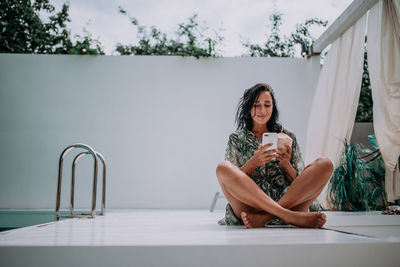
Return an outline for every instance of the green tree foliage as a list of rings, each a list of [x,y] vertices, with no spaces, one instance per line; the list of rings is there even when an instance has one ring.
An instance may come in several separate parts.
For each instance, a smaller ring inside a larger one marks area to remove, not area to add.
[[[70,32],[65,25],[70,22],[69,13],[69,4],[64,4],[58,13],[55,9],[49,2],[49,0],[38,0],[34,1],[26,0],[0,0],[0,53],[23,53],[46,54],[104,54],[98,40],[93,39],[89,33],[85,30],[83,36],[76,35],[77,40],[74,43],[71,39]],[[41,17],[48,17],[46,22]]]
[[[166,33],[163,33],[154,26],[151,26],[150,30],[145,26],[140,25],[137,19],[129,15],[126,10],[120,7],[120,13],[129,17],[131,24],[137,28],[137,35],[138,43],[135,45],[129,45],[117,44],[116,51],[121,55],[166,55],[189,56],[193,56],[197,58],[202,57],[216,57],[220,56],[217,46],[223,42],[223,37],[216,31],[214,31],[212,36],[204,34],[209,29],[206,27],[201,28],[197,21],[197,14],[196,14],[189,18],[187,22],[179,24],[176,33],[176,38],[169,38]]]
[[[304,23],[296,24],[296,30],[288,37],[284,35],[282,36],[280,32],[280,27],[282,24],[282,14],[277,12],[276,12],[271,15],[269,19],[272,24],[271,33],[267,37],[266,41],[263,45],[249,43],[249,41],[242,43],[243,46],[248,49],[248,55],[252,57],[295,57],[295,45],[299,44],[307,47],[311,45],[315,40],[315,39],[310,32],[310,26],[315,25],[326,27],[327,22],[317,18],[307,19]]]
[[[373,103],[372,99],[371,86],[369,76],[368,67],[367,56],[367,52],[365,52],[364,55],[363,73],[362,80],[360,95],[358,107],[356,117],[356,122],[373,122]]]

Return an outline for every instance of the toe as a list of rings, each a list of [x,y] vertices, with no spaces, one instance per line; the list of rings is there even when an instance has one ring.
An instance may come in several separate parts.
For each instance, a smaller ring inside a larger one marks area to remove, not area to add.
[[[247,214],[245,212],[241,212],[241,218],[246,227],[249,228],[249,223],[247,218]]]

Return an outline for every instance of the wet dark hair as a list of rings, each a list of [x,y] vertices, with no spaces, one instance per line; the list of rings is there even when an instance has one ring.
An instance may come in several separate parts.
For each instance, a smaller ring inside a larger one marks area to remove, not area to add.
[[[278,122],[279,114],[276,101],[274,95],[274,93],[271,86],[265,83],[259,83],[245,91],[243,96],[240,100],[238,105],[235,118],[235,122],[238,130],[246,128],[251,131],[253,127],[253,120],[251,114],[251,109],[258,98],[260,93],[264,91],[269,92],[271,96],[273,103],[273,110],[270,118],[266,125],[266,129],[272,132],[279,132],[282,130],[282,126]]]

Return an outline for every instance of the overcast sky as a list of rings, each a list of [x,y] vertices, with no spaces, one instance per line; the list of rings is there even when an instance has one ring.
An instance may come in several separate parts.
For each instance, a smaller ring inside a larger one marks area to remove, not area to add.
[[[115,54],[114,50],[117,42],[125,45],[137,43],[136,31],[127,17],[120,14],[117,7],[121,6],[131,14],[138,19],[140,25],[149,27],[153,25],[173,38],[179,23],[186,22],[189,17],[196,13],[198,14],[198,22],[216,30],[223,28],[222,35],[225,39],[224,44],[221,50],[223,56],[239,56],[246,52],[241,45],[241,40],[248,40],[252,43],[262,44],[270,28],[269,17],[274,10],[283,13],[283,24],[280,29],[283,34],[288,35],[295,30],[295,25],[304,21],[308,18],[317,17],[327,21],[331,24],[350,4],[353,0],[224,0],[104,0],[69,0],[71,22],[68,26],[73,34],[81,34],[84,27],[96,38],[101,42],[106,54]],[[316,38],[325,30],[315,26],[312,31]],[[59,10],[64,0],[51,0],[50,2]]]

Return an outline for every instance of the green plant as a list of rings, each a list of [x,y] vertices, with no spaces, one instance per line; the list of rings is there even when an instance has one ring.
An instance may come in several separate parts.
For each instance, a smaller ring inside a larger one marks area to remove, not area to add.
[[[366,51],[364,54],[364,58],[363,71],[361,88],[359,101],[357,109],[356,118],[356,122],[373,122],[373,105],[371,87],[368,68],[367,53]]]
[[[341,210],[351,210],[355,211],[368,210],[381,210],[385,208],[386,204],[386,200],[384,188],[384,182],[385,166],[377,148],[373,151],[367,149],[363,149],[358,145],[351,144],[346,140],[344,140],[344,149],[339,166],[335,169],[329,185],[329,196],[335,208]],[[375,137],[371,135],[370,140],[373,141]],[[368,156],[373,156],[368,161]]]
[[[311,45],[315,40],[315,39],[310,32],[310,26],[315,25],[325,27],[327,24],[327,22],[317,18],[307,19],[304,23],[300,23],[296,25],[296,30],[288,37],[284,35],[282,36],[280,32],[280,27],[282,24],[282,16],[284,15],[278,12],[274,12],[269,18],[269,19],[272,24],[271,32],[267,37],[267,39],[265,43],[261,45],[257,44],[253,44],[248,41],[246,42],[242,42],[243,46],[248,49],[248,54],[252,57],[295,57],[295,45],[298,44],[307,47]]]
[[[208,27],[201,27],[197,21],[197,14],[193,15],[192,17],[188,18],[188,22],[179,24],[175,39],[168,37],[166,33],[163,33],[154,26],[150,27],[150,34],[146,26],[141,26],[136,18],[129,15],[121,6],[118,11],[124,15],[128,16],[132,25],[137,28],[137,35],[138,43],[135,45],[127,45],[117,44],[116,51],[121,55],[169,55],[202,57],[219,57],[217,46],[223,42],[223,38],[216,30],[211,34],[206,34]]]

